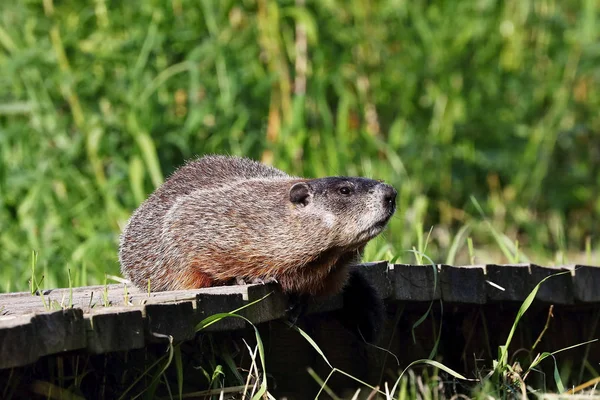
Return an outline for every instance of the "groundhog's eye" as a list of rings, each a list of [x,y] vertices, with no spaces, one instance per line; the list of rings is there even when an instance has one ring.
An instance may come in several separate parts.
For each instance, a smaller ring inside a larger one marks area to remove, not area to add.
[[[345,186],[338,189],[339,193],[343,195],[349,195],[351,192],[351,188]]]

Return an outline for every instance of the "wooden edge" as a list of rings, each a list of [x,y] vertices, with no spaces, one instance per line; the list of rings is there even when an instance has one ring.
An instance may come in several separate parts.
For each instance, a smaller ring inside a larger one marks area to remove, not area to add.
[[[223,294],[202,292],[197,294],[196,301],[196,310],[194,324],[195,326],[215,314],[228,313],[245,306],[244,297],[241,293],[231,293]],[[209,332],[235,330],[244,328],[246,323],[243,319],[235,317],[226,317],[216,322],[211,324],[203,328],[202,331]]]
[[[356,271],[366,278],[374,287],[382,298],[386,299],[392,296],[394,292],[393,270],[391,270],[388,261],[379,261],[377,262],[372,262],[355,265],[350,268],[351,272]]]
[[[487,300],[485,277],[485,266],[480,265],[468,266],[451,266],[443,264],[439,265],[441,294],[443,300],[449,302],[479,304],[485,304]]]
[[[86,336],[86,329],[82,309],[67,309],[48,313],[36,314],[33,319],[33,323],[38,334],[35,340],[39,341],[39,355],[41,356],[85,348],[87,343]]]
[[[159,341],[164,341],[161,336],[170,336],[175,342],[189,340],[195,338],[195,329],[194,320],[195,310],[191,301],[183,301],[185,302],[161,304],[147,304],[144,308],[144,317],[146,337],[148,342]]]
[[[34,362],[39,358],[40,348],[36,336],[36,329],[33,320],[35,315],[25,315],[21,316],[4,316],[0,317],[0,369],[23,366]]]
[[[430,301],[440,299],[441,297],[440,279],[437,265],[395,264],[391,266],[393,272],[390,273],[394,280],[394,299],[400,301]]]
[[[564,266],[547,266],[543,267],[535,264],[530,264],[531,278],[531,283],[534,287],[545,278],[552,276],[550,279],[548,279],[540,286],[536,296],[536,300],[556,304],[574,304],[573,282],[572,274],[568,273],[558,274],[569,271],[569,268]]]
[[[280,284],[272,283],[267,284],[248,285],[248,300],[246,304],[257,302],[243,310],[239,313],[249,319],[252,323],[256,324],[281,318],[285,316],[288,305],[288,297],[281,290]]]
[[[523,301],[535,286],[530,278],[530,264],[488,264],[485,266],[486,272],[486,287],[487,299],[492,302],[501,301]]]
[[[600,267],[581,265],[566,266],[572,268],[573,272],[573,289],[575,300],[576,302],[587,303],[600,303]]]
[[[284,317],[288,303],[288,297],[283,294],[279,285],[275,283],[206,288],[197,294],[196,310],[198,322],[212,315],[220,313],[228,313],[242,308],[237,314],[256,324]],[[218,331],[242,329],[248,325],[244,319],[235,317],[227,317],[205,328],[206,331]]]
[[[104,309],[95,310],[85,316],[87,335],[87,351],[97,354],[109,352],[135,349],[144,347],[144,332],[143,307],[108,307]]]
[[[86,337],[82,311],[77,309],[71,309],[58,311],[20,316],[0,316],[0,369],[22,366],[35,362],[40,357],[51,354],[84,348],[86,344]]]
[[[117,306],[45,311],[40,297],[25,292],[0,295],[0,308],[14,302],[14,308],[1,309],[4,313],[23,312],[22,316],[0,315],[0,369],[30,364],[45,355],[84,348],[93,353],[100,353],[141,348],[148,342],[164,340],[164,336],[170,336],[176,341],[190,340],[195,336],[197,323],[215,314],[226,313],[245,307],[237,313],[256,324],[285,317],[289,299],[277,284],[232,285],[193,290],[149,293],[131,288],[125,297],[124,284],[106,286],[110,291],[108,298],[115,303],[131,303],[126,306]],[[535,299],[556,304],[600,303],[600,267],[577,265],[546,267],[530,264],[517,264],[474,266],[423,265],[401,264],[390,265],[385,261],[353,265],[352,270],[358,271],[377,288],[383,298],[405,301],[429,301],[440,299],[450,302],[482,304],[488,301],[523,301],[540,280],[560,272],[571,272],[548,279],[541,287]],[[309,302],[308,313],[317,313],[335,310],[343,306],[342,295]],[[105,286],[73,288],[73,304],[101,298]],[[202,329],[211,332],[242,329],[248,325],[242,318],[229,317]],[[63,299],[70,289],[43,291],[46,300]],[[30,314],[28,306],[44,312]]]

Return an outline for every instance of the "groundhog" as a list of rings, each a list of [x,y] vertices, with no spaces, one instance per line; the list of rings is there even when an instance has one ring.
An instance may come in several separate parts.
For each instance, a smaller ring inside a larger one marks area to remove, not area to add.
[[[348,266],[359,261],[365,244],[381,232],[395,211],[396,190],[391,186],[376,180],[356,177],[330,177],[311,179],[291,176],[279,170],[245,158],[212,155],[203,157],[187,163],[178,170],[133,213],[121,236],[119,258],[123,275],[140,288],[150,287],[152,291],[201,288],[238,282],[277,281],[284,292],[318,296],[340,292],[348,279]]]

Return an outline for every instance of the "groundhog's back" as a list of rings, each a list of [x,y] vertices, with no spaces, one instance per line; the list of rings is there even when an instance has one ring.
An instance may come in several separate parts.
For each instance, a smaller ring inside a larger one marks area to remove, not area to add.
[[[287,174],[277,169],[246,158],[212,155],[193,160],[188,162],[177,170],[134,212],[124,229],[120,239],[119,258],[122,274],[139,287],[145,287],[149,280],[153,290],[160,290],[157,282],[169,282],[176,271],[167,265],[161,269],[160,264],[163,258],[162,247],[162,234],[165,216],[178,198],[185,196],[196,190],[209,190],[233,184],[238,181],[259,178],[287,178]]]

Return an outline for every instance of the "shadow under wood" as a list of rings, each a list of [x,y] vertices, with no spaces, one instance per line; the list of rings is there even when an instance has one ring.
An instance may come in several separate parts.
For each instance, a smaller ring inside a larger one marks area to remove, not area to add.
[[[374,386],[382,385],[386,380],[391,387],[403,369],[414,360],[428,358],[439,336],[438,350],[434,359],[468,378],[480,378],[488,373],[498,356],[498,346],[505,344],[521,302],[505,303],[500,304],[472,305],[444,303],[442,313],[439,303],[434,304],[428,317],[415,329],[413,342],[413,326],[428,309],[430,303],[388,303],[383,333],[375,344],[389,350],[395,357],[378,348],[367,344],[339,323],[334,312],[310,316],[300,324],[324,353],[331,365]],[[525,371],[538,353],[555,351],[600,337],[600,309],[599,305],[581,306],[554,306],[549,318],[550,305],[534,304],[521,319],[509,348],[509,364],[519,363]],[[290,398],[313,398],[320,388],[306,370],[312,367],[323,380],[332,370],[304,338],[281,322],[275,321],[259,326],[264,343],[272,393]],[[598,366],[600,362],[600,342],[595,342],[554,355],[565,386],[576,385],[594,376],[584,365]],[[556,391],[552,376],[554,365],[551,357],[541,363],[527,378],[527,384],[543,390]],[[336,372],[327,384],[341,396],[361,387],[359,383]],[[456,391],[468,394],[474,382],[456,382],[447,386],[450,395]],[[452,381],[451,377],[439,372],[443,380]]]
[[[469,378],[485,375],[497,357],[498,346],[504,344],[521,302],[478,305],[444,303],[442,313],[439,303],[434,303],[428,316],[414,331],[412,327],[427,311],[430,303],[390,303],[387,307],[384,327],[376,345],[389,349],[399,360],[383,351],[367,344],[341,324],[335,311],[308,315],[298,325],[315,341],[333,366],[374,386],[394,382],[402,369],[415,360],[429,357],[442,325],[436,360]],[[45,381],[84,397],[112,399],[132,385],[131,396],[147,389],[166,359],[168,347],[167,343],[157,343],[138,350],[95,355],[75,352],[43,357],[32,365],[0,371],[0,381],[7,383],[1,394],[13,393],[15,398],[28,397],[36,382]],[[509,350],[509,363],[519,362],[525,369],[538,352],[550,352],[600,337],[600,309],[598,305],[576,306],[554,305],[552,318],[548,319],[549,305],[534,303],[520,321]],[[213,388],[238,386],[246,380],[250,359],[244,340],[253,348],[255,341],[254,330],[249,328],[230,332],[198,334],[195,339],[181,343],[181,359],[184,393],[203,391]],[[264,345],[269,392],[277,398],[299,399],[314,398],[320,387],[306,371],[309,366],[324,380],[332,369],[298,332],[279,320],[257,325]],[[557,354],[555,358],[566,387],[577,385],[593,377],[587,365],[597,369],[600,362],[600,343],[596,342]],[[553,361],[549,357],[540,364],[538,373],[531,373],[526,382],[530,386],[544,390],[556,390],[552,377]],[[362,385],[336,372],[328,383],[334,392],[344,398]],[[157,396],[168,396],[167,381],[172,392],[176,390],[178,371],[174,361],[162,377],[156,392]],[[456,391],[468,394],[473,382],[456,382],[445,386],[450,396]],[[534,354],[529,352],[546,325],[547,329],[536,346]],[[224,372],[213,377],[213,373],[218,367]],[[452,381],[440,371],[441,380]],[[153,369],[148,367],[160,359]],[[323,392],[320,398],[329,398]]]

